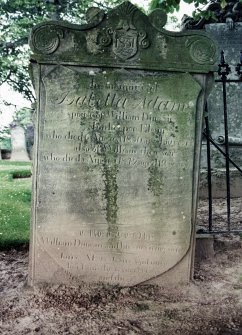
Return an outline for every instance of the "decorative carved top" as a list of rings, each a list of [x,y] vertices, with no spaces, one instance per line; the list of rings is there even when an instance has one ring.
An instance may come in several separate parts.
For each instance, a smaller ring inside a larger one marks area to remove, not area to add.
[[[217,59],[216,47],[214,43],[205,33],[197,32],[174,33],[166,31],[163,27],[166,22],[166,15],[160,10],[156,10],[147,16],[136,7],[129,2],[125,2],[106,14],[97,8],[92,8],[87,11],[87,24],[83,25],[76,25],[65,22],[55,21],[44,22],[36,26],[32,31],[30,39],[30,45],[33,52],[32,59],[38,62],[54,64],[58,63],[74,65],[95,66],[118,67],[161,70],[204,73],[215,70],[215,66]]]
[[[222,5],[221,0],[212,0],[206,11],[211,11],[211,15],[209,19],[203,18],[198,19],[200,20],[195,20],[191,17],[184,15],[182,25],[183,29],[203,29],[205,24],[214,23],[227,23],[229,29],[233,29],[235,22],[242,22],[242,3],[238,0],[231,0],[227,2],[225,7]]]

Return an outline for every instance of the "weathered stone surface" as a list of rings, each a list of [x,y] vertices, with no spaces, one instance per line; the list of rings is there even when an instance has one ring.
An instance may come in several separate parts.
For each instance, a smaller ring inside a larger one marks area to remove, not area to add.
[[[11,156],[11,160],[16,161],[29,161],[29,158],[27,153],[26,146],[25,136],[24,129],[20,126],[15,126],[11,128],[11,143],[12,149]]]
[[[163,12],[155,10],[148,17],[129,2],[125,2],[105,15],[103,11],[96,8],[91,8],[87,14],[87,24],[82,26],[66,23],[68,22],[51,21],[39,24],[33,29],[30,40],[30,45],[34,53],[33,58],[39,62],[58,63],[67,62],[70,64],[80,64],[88,66],[105,66],[144,69],[152,69],[170,71],[180,71],[198,73],[205,73],[216,70],[215,66],[217,58],[216,47],[213,41],[205,33],[196,31],[179,33],[170,32],[163,29],[166,19]]]
[[[206,234],[196,234],[196,240],[195,257],[195,261],[199,263],[205,260],[210,259],[214,257],[214,236]]]
[[[187,282],[191,274],[194,243],[194,229],[202,119],[207,75],[193,75],[183,72],[183,67],[176,71],[159,71],[161,62],[157,59],[157,69],[145,62],[145,70],[141,69],[143,53],[148,47],[131,50],[134,46],[138,47],[138,38],[135,30],[145,23],[149,26],[147,17],[140,13],[137,20],[127,19],[127,13],[116,8],[101,24],[108,30],[108,25],[120,27],[122,35],[112,35],[118,49],[113,48],[108,51],[111,58],[107,60],[107,67],[103,67],[103,56],[93,58],[96,66],[87,67],[85,56],[75,61],[79,66],[63,61],[61,65],[55,60],[64,53],[51,49],[52,54],[34,56],[41,64],[32,66],[38,100],[34,177],[33,224],[30,282],[63,282],[75,284],[81,281],[95,282],[99,281],[124,285],[133,285],[146,282],[166,285],[170,283]],[[76,48],[80,56],[89,52],[87,45],[93,42],[97,29],[90,25],[85,29],[75,29],[88,37],[86,43],[83,36],[82,48]],[[145,36],[153,46],[156,37],[148,32]],[[202,72],[206,72],[212,66],[205,64]],[[57,64],[44,65],[45,59]],[[126,51],[121,49],[121,40],[126,46]],[[126,2],[125,7],[137,11]],[[119,67],[121,57],[125,67]],[[176,56],[168,62],[174,62]]]
[[[226,198],[226,172],[224,168],[219,168],[221,169],[217,169],[213,170],[212,175],[212,197],[215,198]],[[233,198],[237,198],[241,197],[242,193],[241,186],[242,188],[241,174],[238,170],[234,168],[230,168],[230,181],[231,197]],[[203,169],[201,170],[200,171],[200,181],[199,194],[199,198],[203,199],[207,199],[208,198],[207,175],[207,170]]]

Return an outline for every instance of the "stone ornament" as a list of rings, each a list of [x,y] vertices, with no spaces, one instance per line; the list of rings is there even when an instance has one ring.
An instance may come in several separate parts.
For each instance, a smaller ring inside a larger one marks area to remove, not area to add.
[[[201,64],[205,64],[210,62],[211,60],[211,54],[215,54],[216,50],[216,49],[215,45],[210,43],[207,38],[202,37],[198,38],[197,37],[187,38],[186,46],[189,48],[190,54],[190,55],[195,62]]]
[[[56,21],[51,21],[39,24],[33,30],[30,39],[30,45],[34,54],[32,58],[40,63],[47,61],[51,63],[61,62],[65,62],[73,65],[78,64],[87,65],[97,64],[100,66],[125,66],[129,68],[156,69],[160,70],[164,69],[203,73],[215,70],[214,64],[216,64],[217,57],[215,44],[207,35],[201,32],[186,32],[180,33],[167,31],[163,28],[166,22],[166,14],[158,9],[147,16],[136,7],[129,2],[125,2],[112,10],[107,14],[97,8],[91,8],[87,13],[87,24],[81,25],[76,25],[64,22]],[[151,43],[151,40],[156,42]]]
[[[60,44],[60,39],[64,37],[64,33],[62,29],[57,29],[51,25],[50,26],[46,25],[47,26],[41,27],[37,30],[35,35],[33,44],[34,43],[36,50],[43,54],[47,54],[48,55],[53,53],[56,51]]]

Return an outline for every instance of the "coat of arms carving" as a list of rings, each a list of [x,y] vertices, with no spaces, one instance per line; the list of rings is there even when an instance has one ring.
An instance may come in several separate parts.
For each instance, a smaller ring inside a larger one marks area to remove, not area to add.
[[[136,55],[140,48],[144,49],[148,47],[150,44],[145,31],[137,30],[133,23],[133,18],[135,11],[138,9],[129,3],[124,3],[123,9],[126,13],[126,18],[120,20],[120,21],[115,29],[107,29],[104,33],[104,31],[101,32],[98,39],[98,44],[103,47],[108,47],[112,42],[112,50],[115,55],[121,59],[126,60],[131,58]]]
[[[122,29],[117,30],[113,32],[113,52],[119,57],[123,59],[128,59],[135,55],[137,53],[138,47],[138,32],[134,29],[128,29],[130,30]]]

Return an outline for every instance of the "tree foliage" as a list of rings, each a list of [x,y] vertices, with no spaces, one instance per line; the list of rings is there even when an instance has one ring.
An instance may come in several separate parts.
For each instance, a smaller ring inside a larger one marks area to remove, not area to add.
[[[44,20],[55,19],[63,19],[75,23],[80,23],[84,21],[84,14],[88,7],[97,6],[106,9],[116,5],[123,1],[119,0],[106,0],[102,1],[84,0],[0,0],[0,84],[7,83],[15,90],[21,93],[29,102],[34,102],[35,99],[28,74],[28,67],[30,52],[28,45],[28,38],[31,28]]]
[[[21,126],[25,129],[26,129],[28,125],[33,123],[32,117],[33,119],[33,114],[34,110],[30,108],[24,107],[16,111],[16,112],[13,119],[13,123]]]
[[[149,8],[151,9],[149,10],[153,10],[156,8],[160,8],[166,12],[169,13],[174,13],[172,12],[177,11],[181,8],[180,7],[181,0],[151,0]],[[189,4],[193,4],[197,9],[201,6],[205,6],[212,2],[212,0],[182,0],[186,3]],[[196,14],[197,15],[199,13],[194,12],[194,14]],[[222,0],[220,1],[224,1],[226,0]],[[198,12],[200,12],[199,9]],[[205,10],[204,13],[206,12]]]

